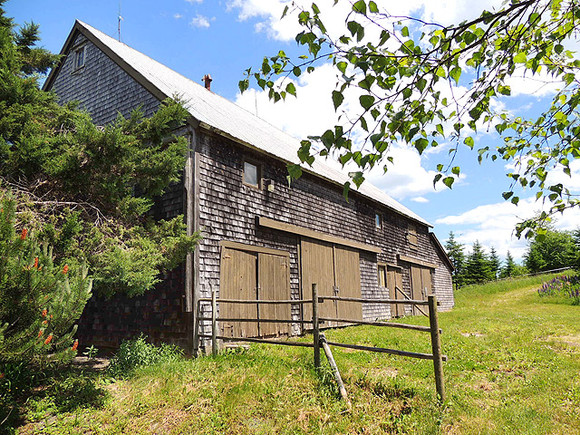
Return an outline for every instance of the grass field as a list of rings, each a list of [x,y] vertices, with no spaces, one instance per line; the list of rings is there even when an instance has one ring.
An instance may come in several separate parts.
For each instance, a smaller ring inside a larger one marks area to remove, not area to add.
[[[266,434],[380,434],[384,433],[453,434],[580,434],[580,307],[550,301],[536,294],[542,278],[528,278],[465,288],[456,292],[456,308],[440,315],[443,349],[450,359],[444,365],[447,401],[442,408],[436,402],[432,362],[339,349],[332,349],[353,404],[350,411],[342,402],[327,365],[318,375],[313,368],[312,351],[308,349],[267,346],[253,346],[248,350],[148,367],[123,380],[114,380],[102,374],[72,371],[37,391],[23,406],[22,414],[27,420],[17,431],[23,434],[103,433]],[[326,332],[328,340],[386,347],[430,353],[429,334],[421,332],[367,327],[351,327]],[[421,317],[403,319],[405,323],[427,324],[427,318]]]

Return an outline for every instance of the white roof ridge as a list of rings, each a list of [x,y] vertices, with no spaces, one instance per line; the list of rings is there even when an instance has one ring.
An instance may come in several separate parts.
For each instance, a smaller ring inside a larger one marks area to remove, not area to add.
[[[244,143],[289,162],[300,163],[296,154],[300,141],[263,119],[224,97],[206,89],[205,87],[122,42],[117,40],[84,22],[77,20],[78,24],[90,33],[140,74],[152,85],[168,97],[182,97],[184,106],[194,118]],[[432,225],[377,187],[366,181],[357,189],[352,189],[360,194],[384,205],[412,219],[432,227]],[[333,168],[317,158],[312,167],[303,167],[306,171],[342,185],[351,179],[345,174]]]

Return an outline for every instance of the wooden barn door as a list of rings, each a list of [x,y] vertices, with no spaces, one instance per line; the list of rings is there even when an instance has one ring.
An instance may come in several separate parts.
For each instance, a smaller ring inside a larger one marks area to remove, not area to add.
[[[320,296],[335,296],[334,263],[334,259],[333,248],[331,244],[304,238],[301,242],[302,281],[303,299],[310,299],[312,295],[311,291],[313,283],[317,283],[318,292]],[[337,316],[336,304],[330,301],[327,301],[319,305],[319,316],[333,318]],[[311,320],[312,316],[312,306],[305,303],[303,312],[304,320]]]
[[[318,292],[320,296],[326,296],[361,297],[360,278],[360,264],[358,251],[349,248],[311,239],[302,239],[301,244],[301,261],[303,298],[311,298],[311,290],[313,282],[318,284]],[[361,303],[326,301],[319,305],[320,317],[334,318],[338,317],[358,320],[362,320],[362,307]],[[310,320],[312,316],[311,306],[305,304],[303,314],[304,320]],[[326,322],[323,326],[336,326],[338,322]]]
[[[387,286],[389,290],[389,297],[392,299],[403,299],[404,297],[398,291],[397,292],[395,286],[402,290],[402,275],[400,269],[391,268],[387,267]],[[397,304],[391,304],[391,317],[401,317],[404,313],[404,309],[403,305]]]
[[[255,300],[257,296],[257,253],[226,248],[222,248],[220,272],[220,292],[219,297],[223,299],[232,299]],[[258,333],[258,323],[244,322],[229,322],[219,321],[221,335],[235,337],[256,337]],[[219,305],[219,318],[257,318],[257,304],[242,304],[224,303]]]
[[[359,252],[355,250],[344,247],[334,246],[335,285],[337,296],[357,298],[361,298],[360,277],[360,267]],[[362,320],[362,304],[357,302],[351,302],[339,301],[337,307],[338,317],[343,318],[357,320]]]
[[[417,266],[411,266],[411,279],[412,299],[419,300],[426,300],[428,295],[432,293],[431,269]],[[413,307],[413,314],[415,315],[420,314],[416,307]]]
[[[220,271],[220,298],[229,299],[255,300],[259,298],[263,300],[290,300],[290,277],[288,257],[284,252],[279,255],[271,253],[254,252],[245,250],[222,247]],[[222,303],[219,308],[219,318],[264,319],[291,319],[290,305],[242,304]],[[247,322],[219,321],[221,333],[226,336],[245,337],[272,336],[289,333],[289,324]]]
[[[288,261],[288,257],[261,253],[258,253],[258,288],[260,300],[290,300],[290,274]],[[290,304],[260,304],[259,309],[259,319],[291,319],[291,308]],[[290,325],[286,323],[273,323],[259,322],[259,334],[261,337],[268,336],[287,335],[290,331]]]

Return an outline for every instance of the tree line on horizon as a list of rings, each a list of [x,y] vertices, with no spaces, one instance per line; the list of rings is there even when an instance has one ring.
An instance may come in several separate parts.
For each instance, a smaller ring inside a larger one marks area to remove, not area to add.
[[[453,282],[457,288],[466,285],[477,284],[500,279],[544,272],[568,267],[580,269],[580,228],[573,231],[559,231],[549,227],[541,237],[537,237],[530,242],[521,264],[516,261],[508,249],[505,260],[501,260],[496,249],[492,246],[488,253],[477,239],[473,244],[470,252],[466,252],[466,245],[457,241],[455,234],[451,231],[445,245],[446,251],[454,267],[453,276]]]

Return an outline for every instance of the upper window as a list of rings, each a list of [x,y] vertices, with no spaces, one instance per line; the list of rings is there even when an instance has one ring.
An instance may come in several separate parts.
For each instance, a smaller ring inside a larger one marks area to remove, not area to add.
[[[375,216],[375,224],[376,228],[381,228],[382,226],[382,215],[378,213],[376,213]]]
[[[407,240],[409,244],[412,248],[416,248],[418,245],[418,241],[416,229],[414,225],[410,224],[409,223],[407,234]]]
[[[85,46],[83,46],[75,50],[74,61],[74,69],[77,70],[81,68],[85,65]]]
[[[244,184],[245,184],[259,188],[260,184],[261,174],[260,175],[261,170],[260,165],[251,162],[245,161],[244,163],[243,176],[243,180]]]

